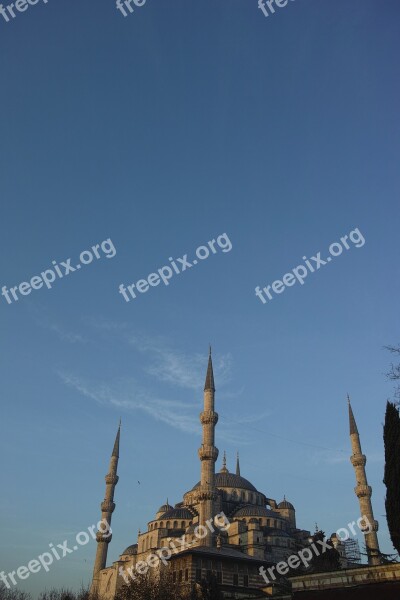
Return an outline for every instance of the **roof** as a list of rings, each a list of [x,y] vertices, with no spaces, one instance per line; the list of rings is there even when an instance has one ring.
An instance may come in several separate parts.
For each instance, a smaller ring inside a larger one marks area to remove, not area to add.
[[[282,516],[277,513],[272,511],[264,507],[249,504],[236,511],[233,515],[235,517],[251,517],[255,516],[264,517],[273,517],[278,518]]]
[[[278,504],[278,508],[281,509],[288,509],[295,510],[293,505],[285,499],[285,500]]]
[[[214,377],[213,372],[212,360],[211,355],[211,346],[210,348],[208,361],[208,365],[206,377],[204,391],[209,390],[215,391]]]
[[[173,507],[168,503],[163,505],[158,509],[157,513],[164,513],[172,509]]]
[[[137,544],[134,544],[129,546],[120,554],[123,555],[132,555],[137,554]]]
[[[193,518],[193,514],[186,508],[180,507],[182,508],[173,508],[169,510],[162,515],[160,516],[158,520],[173,519],[188,519],[192,520]]]
[[[267,561],[253,557],[242,552],[229,548],[223,547],[219,549],[214,547],[198,546],[192,548],[184,550],[175,556],[180,557],[185,553],[193,554],[197,554],[217,556],[220,558],[232,559],[236,559],[260,564],[267,562]]]
[[[238,475],[231,473],[227,473],[215,473],[215,486],[218,488],[235,488],[247,490],[257,492],[257,489],[246,479]],[[191,489],[194,489],[200,487],[200,481]]]

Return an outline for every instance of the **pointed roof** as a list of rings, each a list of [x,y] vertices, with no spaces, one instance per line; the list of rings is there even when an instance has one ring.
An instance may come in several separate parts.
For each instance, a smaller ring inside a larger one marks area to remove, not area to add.
[[[209,354],[208,365],[205,383],[204,391],[209,390],[215,391],[213,369],[211,351],[211,345],[209,349]]]
[[[358,434],[358,430],[354,415],[352,409],[349,395],[347,395],[349,412],[350,435],[355,434],[359,435]]]
[[[120,437],[121,423],[121,419],[119,425],[119,426],[115,441],[113,450],[112,455],[113,456],[118,458],[119,456],[119,449]]]
[[[239,452],[237,452],[236,470],[236,475],[240,476],[240,467],[239,456]]]

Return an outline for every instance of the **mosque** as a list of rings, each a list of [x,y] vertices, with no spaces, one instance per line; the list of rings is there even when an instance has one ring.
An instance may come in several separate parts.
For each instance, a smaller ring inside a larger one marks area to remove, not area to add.
[[[285,497],[280,502],[268,497],[241,474],[239,456],[237,457],[235,473],[228,470],[224,454],[219,472],[216,472],[218,449],[215,447],[215,431],[219,415],[215,411],[215,385],[211,349],[204,387],[204,406],[199,418],[202,426],[202,442],[198,451],[201,479],[194,487],[184,494],[182,501],[172,507],[168,501],[157,509],[153,519],[147,524],[147,530],[139,533],[137,540],[120,554],[119,559],[110,566],[106,567],[108,545],[112,535],[99,531],[91,591],[97,593],[108,600],[112,600],[122,585],[136,572],[143,572],[143,564],[161,569],[161,562],[152,560],[162,549],[175,548],[167,563],[173,580],[189,588],[211,573],[214,573],[227,598],[247,599],[267,597],[263,591],[265,584],[259,573],[260,566],[268,567],[294,554],[309,544],[310,532],[297,527],[295,507]],[[365,477],[365,456],[362,454],[356,425],[350,404],[349,413],[350,414],[350,433],[353,447],[352,462],[357,475],[358,488],[356,488],[363,514],[376,525],[376,529],[366,541],[372,549],[370,564],[377,564],[378,541],[376,536],[377,524],[373,518],[371,502],[370,502],[371,489]],[[106,477],[106,494],[101,506],[102,519],[111,525],[112,513],[115,511],[114,494],[118,480],[117,467],[119,458],[120,426],[117,434],[111,458],[109,472]],[[218,529],[206,525],[215,522],[216,516],[223,514],[229,527]],[[185,539],[185,546],[179,540]]]

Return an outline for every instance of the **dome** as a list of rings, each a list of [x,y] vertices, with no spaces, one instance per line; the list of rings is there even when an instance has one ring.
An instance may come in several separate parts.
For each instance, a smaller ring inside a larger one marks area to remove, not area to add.
[[[236,518],[237,517],[278,517],[281,515],[261,506],[251,505],[250,504],[241,508],[232,515]]]
[[[257,490],[249,481],[242,477],[238,475],[231,473],[220,472],[215,474],[215,486],[218,488],[237,488],[257,492]],[[199,481],[192,489],[194,490],[201,486]]]
[[[157,514],[160,513],[164,513],[172,509],[173,507],[167,503],[163,505],[158,509]]]
[[[133,555],[137,554],[137,544],[133,544],[135,545],[131,545],[124,550],[124,552],[122,552],[122,555]]]
[[[182,508],[171,508],[170,506],[170,510],[164,513],[164,514],[159,518],[164,520],[167,519],[175,519],[192,520],[193,518],[193,514],[186,508],[180,507]]]
[[[293,505],[285,499],[282,502],[278,504],[278,508],[281,509],[288,509],[295,510]]]

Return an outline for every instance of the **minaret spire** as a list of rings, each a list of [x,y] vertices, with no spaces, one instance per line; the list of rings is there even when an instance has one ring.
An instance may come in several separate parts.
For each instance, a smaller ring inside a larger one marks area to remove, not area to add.
[[[210,390],[214,392],[215,392],[214,378],[213,371],[212,359],[211,348],[211,344],[209,347],[209,351],[208,366],[206,376],[204,391]]]
[[[239,456],[239,452],[237,452],[236,469],[236,475],[239,476],[240,476],[240,467]]]
[[[106,488],[104,500],[101,504],[101,527],[102,531],[98,531],[96,535],[97,544],[97,548],[93,573],[93,577],[91,589],[91,593],[96,593],[98,589],[100,571],[106,567],[108,545],[112,539],[111,528],[111,520],[115,507],[114,498],[115,488],[118,482],[117,467],[118,467],[121,420],[120,421],[109,465],[109,471],[105,478]]]
[[[352,450],[351,462],[355,471],[357,486],[353,489],[359,500],[361,515],[364,521],[365,530],[364,534],[368,557],[368,563],[371,565],[381,565],[379,545],[377,535],[379,524],[374,518],[371,500],[372,493],[372,489],[368,484],[365,466],[367,461],[366,457],[362,452],[361,444],[357,426],[351,405],[349,396],[347,396],[348,402],[350,435]]]
[[[202,443],[198,453],[201,463],[201,479],[200,486],[197,493],[197,499],[200,505],[199,516],[199,524],[204,525],[208,535],[202,540],[202,544],[210,547],[214,545],[214,538],[210,528],[206,526],[207,521],[214,519],[215,514],[216,502],[218,498],[218,494],[215,485],[215,463],[218,457],[218,450],[215,446],[215,427],[218,421],[218,415],[214,410],[214,402],[215,390],[211,351],[211,345],[209,351],[208,364],[204,390],[204,409],[200,416],[200,421],[202,425]]]

